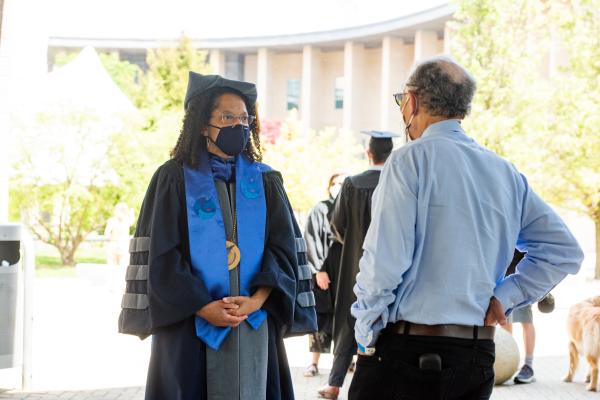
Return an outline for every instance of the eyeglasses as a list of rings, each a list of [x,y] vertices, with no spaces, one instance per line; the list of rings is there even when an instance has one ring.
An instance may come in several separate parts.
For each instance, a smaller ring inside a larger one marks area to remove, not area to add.
[[[393,94],[394,99],[396,103],[399,107],[402,107],[402,101],[404,97],[404,96],[408,94],[408,92],[401,92]]]
[[[244,114],[240,115],[236,115],[228,113],[223,113],[220,118],[220,119],[223,124],[230,125],[234,123],[235,119],[238,119],[239,122],[244,125],[249,125],[253,123],[255,121],[256,117],[252,115],[246,115]]]

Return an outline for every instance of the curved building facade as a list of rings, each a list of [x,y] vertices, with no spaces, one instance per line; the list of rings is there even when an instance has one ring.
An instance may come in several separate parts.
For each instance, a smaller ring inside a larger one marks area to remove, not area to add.
[[[386,129],[397,130],[400,126],[400,115],[391,95],[400,90],[413,64],[417,61],[441,53],[449,53],[449,41],[447,23],[455,11],[450,4],[440,6],[394,19],[362,26],[327,31],[289,35],[192,40],[196,47],[209,50],[209,60],[215,72],[232,79],[241,79],[257,83],[261,118],[283,121],[295,109],[304,129],[319,129],[330,126],[339,127],[349,132],[357,132],[363,129]],[[49,37],[49,54],[60,50],[91,45],[100,50],[118,51],[123,58],[143,65],[147,49],[175,45],[177,40],[119,39]]]

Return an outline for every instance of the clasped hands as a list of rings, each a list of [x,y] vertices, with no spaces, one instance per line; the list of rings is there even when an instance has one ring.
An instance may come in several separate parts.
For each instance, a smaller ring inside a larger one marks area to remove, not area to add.
[[[247,319],[248,315],[260,309],[270,294],[270,288],[264,288],[260,287],[252,296],[231,296],[218,300],[212,301],[196,312],[197,315],[203,318],[213,325],[220,327],[236,327]]]

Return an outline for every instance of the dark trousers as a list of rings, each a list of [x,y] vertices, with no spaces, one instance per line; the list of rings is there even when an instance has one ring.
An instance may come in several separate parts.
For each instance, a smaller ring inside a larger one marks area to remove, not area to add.
[[[486,400],[490,398],[494,383],[494,374],[493,367],[495,356],[495,346],[493,340],[460,339],[443,337],[402,335],[384,330],[377,342],[375,356],[359,356],[356,369],[349,391],[349,400],[370,400],[375,399],[398,400]],[[442,371],[424,370],[419,369],[419,358],[424,354],[437,353],[442,359]]]
[[[328,382],[330,386],[342,387],[346,375],[349,367],[352,361],[353,357],[356,353],[356,349],[351,352],[342,353],[338,354],[334,354],[334,358],[332,368],[330,373]]]

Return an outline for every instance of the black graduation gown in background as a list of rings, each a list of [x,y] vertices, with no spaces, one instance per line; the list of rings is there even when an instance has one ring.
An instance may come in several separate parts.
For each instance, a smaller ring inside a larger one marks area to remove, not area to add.
[[[181,164],[172,160],[161,166],[152,178],[143,203],[131,249],[131,265],[149,265],[147,280],[142,275],[135,277],[128,275],[126,294],[147,294],[147,305],[124,307],[119,318],[120,332],[136,334],[142,338],[152,333],[152,349],[146,388],[146,400],[206,400],[206,346],[195,334],[195,312],[213,300],[202,280],[192,272],[189,248],[183,169]],[[263,307],[267,312],[268,334],[267,400],[289,400],[294,398],[291,378],[283,341],[283,337],[294,324],[294,309],[298,292],[297,265],[305,255],[297,252],[295,239],[300,234],[283,187],[281,175],[276,171],[263,173],[267,213],[265,247],[261,269],[251,284],[251,292],[261,286],[273,287],[272,292]],[[312,320],[307,324],[316,326],[314,311],[312,307]],[[303,313],[296,311],[296,318]],[[211,242],[199,245],[211,246]]]
[[[362,173],[346,179],[335,202],[331,223],[332,231],[338,241],[342,244],[341,251],[341,258],[338,271],[334,274],[335,278],[335,302],[333,328],[334,354],[343,354],[355,351],[354,327],[355,321],[350,312],[351,305],[357,300],[353,290],[359,268],[359,262],[363,252],[362,246],[371,220],[371,199],[374,191],[379,181],[380,170],[368,170]]]
[[[319,202],[311,211],[307,219],[304,236],[307,247],[307,260],[313,275],[320,271],[327,272],[323,268],[324,262],[328,256],[329,248],[334,240],[330,226],[330,220],[334,203],[333,198]],[[313,291],[315,295],[316,305],[316,310],[319,315],[319,330],[322,332],[324,327],[331,324],[330,317],[324,317],[324,314],[332,315],[333,309],[333,303],[331,293],[332,289],[322,290],[313,281]],[[332,328],[325,328],[329,332]]]

